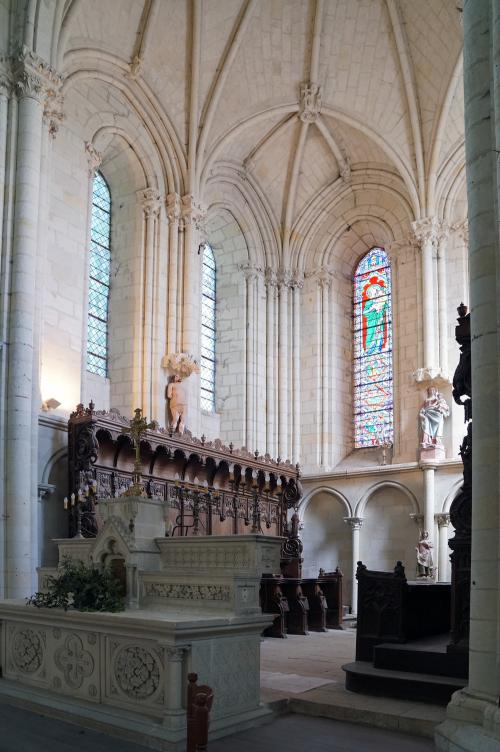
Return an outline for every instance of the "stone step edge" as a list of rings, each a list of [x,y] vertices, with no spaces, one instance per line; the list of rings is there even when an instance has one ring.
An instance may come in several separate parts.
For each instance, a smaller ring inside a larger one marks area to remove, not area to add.
[[[339,721],[352,722],[368,726],[401,732],[421,737],[433,739],[436,727],[442,722],[413,716],[403,716],[385,711],[319,702],[297,698],[289,698],[288,703],[288,711],[292,713],[327,718]]]
[[[444,675],[420,673],[388,668],[375,667],[372,663],[365,661],[355,661],[355,662],[344,664],[341,668],[347,673],[374,678],[378,677],[388,681],[398,681],[402,680],[409,683],[420,684],[433,684],[441,686],[460,687],[464,687],[468,684],[466,679]]]

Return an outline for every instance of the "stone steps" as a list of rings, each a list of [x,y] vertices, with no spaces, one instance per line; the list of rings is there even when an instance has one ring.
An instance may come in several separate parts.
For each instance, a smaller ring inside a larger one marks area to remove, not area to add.
[[[397,644],[391,644],[387,643],[376,646],[373,653],[373,666],[378,669],[427,674],[452,678],[466,679],[468,674],[468,654],[451,654],[447,652],[445,642],[427,640],[421,643]]]
[[[356,661],[346,664],[342,667],[346,674],[346,689],[356,692],[380,696],[387,696],[401,699],[414,700],[442,705],[446,705],[449,701],[453,692],[466,686],[467,681],[460,678],[398,670],[391,670],[374,667],[371,662],[363,661]]]

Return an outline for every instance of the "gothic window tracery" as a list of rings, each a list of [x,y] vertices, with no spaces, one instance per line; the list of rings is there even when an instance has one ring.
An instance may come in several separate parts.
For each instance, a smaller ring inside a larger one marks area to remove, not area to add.
[[[393,444],[393,377],[392,354],[392,310],[391,267],[389,258],[384,248],[374,247],[360,260],[354,276],[354,420],[355,448]]]
[[[202,409],[209,412],[215,412],[215,350],[216,320],[215,316],[216,308],[216,266],[213,250],[209,244],[205,244],[203,248],[202,271],[201,334],[201,360],[200,364],[201,404]]]
[[[91,231],[90,243],[88,309],[87,328],[87,370],[106,378],[108,369],[108,321],[111,251],[111,198],[109,188],[101,172],[96,172],[93,182],[92,191]]]

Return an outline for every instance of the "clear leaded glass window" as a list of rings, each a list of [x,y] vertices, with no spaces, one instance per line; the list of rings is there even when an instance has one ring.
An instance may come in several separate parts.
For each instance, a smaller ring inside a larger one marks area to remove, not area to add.
[[[89,265],[89,292],[87,338],[87,370],[102,376],[107,376],[108,356],[108,314],[111,250],[110,246],[111,234],[111,204],[110,191],[104,178],[101,173],[97,172],[93,180],[91,226],[90,258]]]
[[[201,389],[201,409],[211,412],[215,411],[215,347],[216,321],[215,317],[216,303],[216,267],[213,249],[206,243],[203,248],[202,275],[202,291],[201,314],[202,318],[201,333],[201,360],[200,367]]]
[[[393,382],[392,357],[391,268],[389,258],[384,249],[377,247],[370,250],[359,263],[354,276],[354,402],[355,448],[376,446],[393,442]]]

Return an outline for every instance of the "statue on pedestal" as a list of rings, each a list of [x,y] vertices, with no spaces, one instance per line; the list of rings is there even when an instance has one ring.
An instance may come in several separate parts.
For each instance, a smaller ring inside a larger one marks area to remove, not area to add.
[[[186,428],[186,419],[188,407],[188,396],[189,392],[182,380],[189,378],[193,373],[200,374],[200,368],[198,363],[190,353],[173,353],[165,356],[162,361],[162,366],[170,372],[171,376],[167,385],[165,394],[170,412],[170,419],[167,421],[170,423],[171,431],[183,434]]]
[[[418,578],[432,578],[434,573],[432,554],[433,545],[429,539],[429,535],[427,531],[423,531],[417,547],[416,545],[417,559],[417,574]]]
[[[419,412],[421,431],[422,431],[421,448],[425,449],[433,447],[443,447],[442,441],[444,420],[450,413],[450,409],[442,394],[435,387],[431,386],[427,390],[427,396]]]
[[[166,395],[169,405],[171,416],[171,428],[173,432],[177,431],[181,434],[184,433],[187,413],[187,394],[186,389],[182,382],[182,377],[178,374],[174,374],[171,378],[166,390]]]

